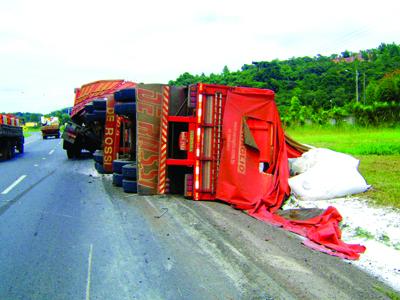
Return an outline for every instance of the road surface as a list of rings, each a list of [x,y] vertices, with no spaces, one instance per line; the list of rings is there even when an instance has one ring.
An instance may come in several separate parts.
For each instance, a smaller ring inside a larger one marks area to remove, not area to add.
[[[343,260],[310,250],[302,246],[298,236],[270,226],[218,202],[196,202],[173,196],[165,197],[138,196],[124,193],[118,188],[111,186],[111,175],[97,175],[91,159],[68,160],[59,139],[41,140],[38,134],[26,139],[25,154],[0,164],[0,299],[387,299],[385,292],[391,289]]]

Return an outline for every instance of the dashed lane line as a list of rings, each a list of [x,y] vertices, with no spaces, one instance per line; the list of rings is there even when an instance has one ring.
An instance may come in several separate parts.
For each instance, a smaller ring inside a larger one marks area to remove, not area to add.
[[[23,175],[21,176],[16,180],[8,187],[4,190],[3,190],[1,194],[5,195],[6,194],[7,194],[16,186],[23,180],[27,177],[27,175]]]
[[[89,254],[88,259],[88,268],[87,277],[86,294],[86,300],[89,300],[90,298],[90,292],[91,278],[92,260],[93,248],[93,244],[90,244]]]
[[[53,148],[49,153],[49,155],[52,155],[53,154],[55,150]]]

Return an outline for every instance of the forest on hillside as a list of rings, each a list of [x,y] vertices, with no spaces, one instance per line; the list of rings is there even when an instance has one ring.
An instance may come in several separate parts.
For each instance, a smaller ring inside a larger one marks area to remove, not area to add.
[[[41,117],[44,116],[48,117],[52,116],[54,117],[58,117],[60,121],[60,124],[63,124],[70,120],[69,111],[70,113],[71,108],[64,108],[59,110],[53,111],[48,114],[35,113],[25,112],[17,112],[11,113],[21,119],[24,123],[31,122],[37,123],[40,124]]]
[[[220,74],[198,75],[186,72],[182,74],[175,80],[171,80],[168,84],[177,85],[186,85],[199,82],[238,86],[263,88],[272,89],[276,94],[276,102],[280,111],[282,120],[285,125],[302,124],[309,122],[321,124],[334,120],[340,122],[350,117],[354,118],[359,125],[396,125],[400,120],[400,45],[394,44],[381,44],[378,48],[365,50],[355,53],[347,51],[329,56],[316,55],[315,57],[296,57],[284,60],[261,61],[243,65],[239,71],[231,71],[225,66]]]

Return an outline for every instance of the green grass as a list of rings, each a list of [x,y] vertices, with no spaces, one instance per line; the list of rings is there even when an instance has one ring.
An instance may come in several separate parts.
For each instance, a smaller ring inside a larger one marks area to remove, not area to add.
[[[388,297],[392,300],[400,300],[400,294],[397,292],[393,290],[389,290],[386,288],[375,284],[374,289],[382,293]]]
[[[350,154],[360,160],[359,170],[366,180],[374,188],[362,195],[372,200],[379,205],[394,207],[400,208],[400,183],[399,179],[400,167],[400,128],[362,128],[346,126],[347,127],[335,127],[331,126],[323,127],[318,127],[304,126],[306,127],[290,128],[286,129],[286,133],[297,141],[318,147],[328,148],[337,151]]]
[[[32,135],[33,132],[39,132],[40,130],[40,128],[38,127],[23,127],[23,133],[25,138],[26,138]]]
[[[367,128],[351,127],[347,126],[343,127],[326,127],[317,127],[304,126],[306,127],[290,128],[286,129],[286,133],[292,137],[303,143],[310,144],[317,147],[322,147],[354,155],[385,155],[400,154],[400,128]]]

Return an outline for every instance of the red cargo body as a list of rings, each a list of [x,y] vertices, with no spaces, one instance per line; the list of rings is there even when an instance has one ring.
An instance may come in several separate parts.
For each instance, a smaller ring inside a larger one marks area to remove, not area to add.
[[[366,249],[362,246],[345,244],[340,238],[340,230],[338,225],[341,220],[340,214],[332,207],[328,209],[321,215],[311,219],[299,221],[285,219],[275,214],[290,191],[288,183],[289,174],[288,163],[288,156],[298,156],[302,152],[292,144],[287,142],[281,125],[278,111],[274,99],[274,91],[268,90],[201,84],[189,87],[186,101],[189,108],[185,113],[172,113],[171,108],[177,100],[171,96],[171,88],[165,86],[152,96],[157,100],[157,112],[151,116],[157,121],[151,123],[153,144],[152,162],[153,182],[152,194],[162,194],[166,192],[181,193],[195,200],[223,200],[238,209],[246,210],[252,217],[277,225],[307,237],[309,241],[303,242],[310,247],[334,255],[354,260]],[[141,142],[141,137],[138,133],[138,146]],[[159,149],[158,157],[156,149]]]
[[[165,85],[144,85],[137,86],[137,138],[138,194],[163,194],[167,192],[177,193],[196,200],[214,200],[216,196],[217,176],[221,149],[222,121],[223,107],[229,87],[216,85],[194,85],[189,88],[170,87]]]

